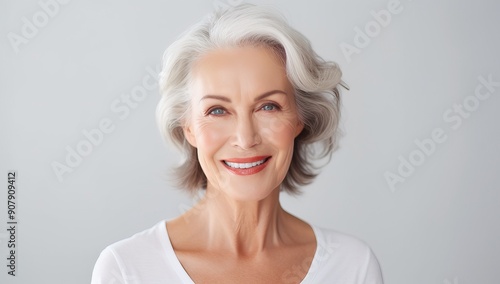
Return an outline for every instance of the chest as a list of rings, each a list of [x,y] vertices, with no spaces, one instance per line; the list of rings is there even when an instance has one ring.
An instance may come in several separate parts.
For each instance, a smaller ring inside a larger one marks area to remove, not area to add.
[[[263,253],[250,258],[240,257],[236,257],[229,255],[204,252],[175,252],[178,258],[190,278],[196,283],[300,283],[308,273],[315,253],[315,244],[311,244],[298,247],[275,250]]]

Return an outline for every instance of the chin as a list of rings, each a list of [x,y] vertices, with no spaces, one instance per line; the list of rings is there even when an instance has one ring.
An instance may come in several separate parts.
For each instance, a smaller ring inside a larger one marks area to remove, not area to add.
[[[245,202],[260,201],[265,199],[269,197],[274,191],[279,190],[279,186],[274,186],[264,185],[260,182],[254,183],[250,182],[246,182],[236,181],[233,180],[234,183],[225,189],[221,189],[231,200]]]

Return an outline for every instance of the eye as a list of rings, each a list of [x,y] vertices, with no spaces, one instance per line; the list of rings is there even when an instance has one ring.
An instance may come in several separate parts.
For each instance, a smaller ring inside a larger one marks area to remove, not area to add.
[[[261,107],[261,110],[268,111],[276,111],[280,109],[280,107],[278,105],[270,103],[266,104]]]
[[[218,116],[223,115],[227,112],[223,109],[218,107],[217,108],[213,108],[208,111],[209,116],[210,115],[213,115]]]

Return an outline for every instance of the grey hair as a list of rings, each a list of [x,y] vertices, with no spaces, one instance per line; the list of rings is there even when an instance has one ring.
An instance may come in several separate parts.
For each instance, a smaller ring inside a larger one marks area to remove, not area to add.
[[[197,150],[188,143],[182,130],[190,110],[190,98],[188,91],[190,80],[190,72],[194,62],[209,51],[219,48],[243,46],[247,45],[268,47],[278,55],[285,65],[288,78],[294,89],[299,118],[304,125],[302,132],[295,138],[294,151],[290,167],[280,189],[293,194],[300,193],[298,187],[311,183],[318,173],[319,166],[315,165],[315,160],[327,157],[329,161],[333,152],[337,149],[338,140],[341,135],[339,126],[341,102],[339,86],[348,88],[341,79],[342,74],[338,65],[331,61],[326,61],[317,55],[307,38],[289,25],[280,13],[266,7],[246,3],[224,10],[219,10],[186,31],[164,51],[163,65],[159,80],[161,96],[156,113],[157,120],[162,136],[181,150],[184,158],[180,166],[174,169],[173,174],[178,186],[195,194],[197,190],[206,188],[207,179],[197,159]]]

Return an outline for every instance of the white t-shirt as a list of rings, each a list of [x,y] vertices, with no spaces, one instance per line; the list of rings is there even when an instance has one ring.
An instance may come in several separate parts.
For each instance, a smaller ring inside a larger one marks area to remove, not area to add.
[[[151,228],[138,233],[130,237],[107,246],[101,253],[94,267],[91,284],[144,284],[177,283],[194,283],[184,269],[176,256],[170,241],[166,227],[166,219]],[[301,283],[373,284],[383,284],[382,276],[378,261],[368,246],[363,242],[353,237],[335,231],[312,226],[317,242],[317,248],[311,264],[308,270],[309,263],[292,267],[283,276],[283,283],[295,283],[301,279],[297,277],[301,269],[308,269],[307,274]]]

